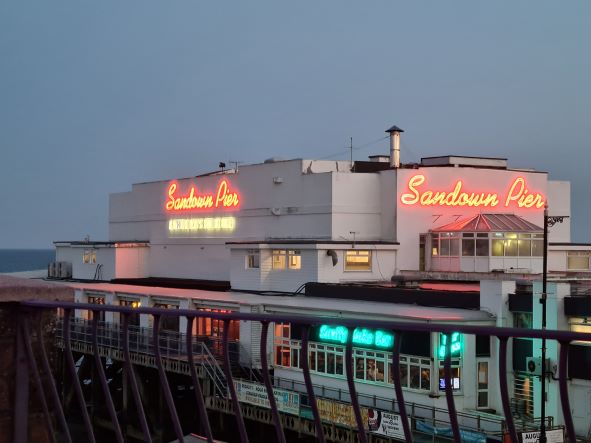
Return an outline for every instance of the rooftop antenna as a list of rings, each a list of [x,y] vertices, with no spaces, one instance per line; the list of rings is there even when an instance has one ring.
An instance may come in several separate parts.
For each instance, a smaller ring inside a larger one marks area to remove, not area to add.
[[[352,171],[353,169],[353,150],[352,137],[350,137],[350,148],[349,146],[350,152],[350,165]]]
[[[228,164],[229,163],[234,165],[234,172],[237,173],[238,171],[238,165],[245,163],[242,161],[232,160],[228,160]]]
[[[356,231],[350,231],[349,233],[354,236],[353,237],[352,249],[355,249],[356,234],[359,232]]]

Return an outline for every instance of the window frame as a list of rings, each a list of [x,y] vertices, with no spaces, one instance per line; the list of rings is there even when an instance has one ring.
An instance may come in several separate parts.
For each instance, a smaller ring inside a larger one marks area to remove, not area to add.
[[[260,249],[249,249],[246,251],[245,260],[245,268],[248,269],[260,269]]]
[[[373,257],[372,250],[368,249],[349,249],[344,251],[344,272],[371,272],[373,268]],[[365,256],[365,252],[367,255],[367,265],[364,269],[359,269],[359,262],[352,264],[347,260],[351,257],[356,258]],[[364,255],[359,254],[364,252]],[[355,268],[351,268],[352,265]]]

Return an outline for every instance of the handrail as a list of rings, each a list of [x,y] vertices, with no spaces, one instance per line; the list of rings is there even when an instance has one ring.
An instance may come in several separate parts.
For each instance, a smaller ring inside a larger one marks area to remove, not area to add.
[[[358,318],[338,318],[304,315],[230,312],[226,313],[201,311],[186,309],[165,310],[161,308],[133,307],[37,301],[28,301],[20,303],[25,314],[29,311],[60,308],[70,312],[75,309],[92,310],[95,316],[98,312],[121,312],[126,320],[132,314],[145,314],[153,316],[171,316],[202,317],[221,320],[227,325],[233,320],[267,323],[290,323],[294,325],[313,326],[336,323],[347,328],[361,327],[402,332],[424,332],[450,334],[455,332],[495,337],[502,342],[510,338],[525,338],[553,340],[559,342],[561,355],[560,370],[558,374],[562,411],[565,421],[567,434],[570,441],[576,441],[570,406],[568,401],[566,363],[568,355],[569,344],[574,341],[584,341],[591,342],[591,333],[550,330],[539,330],[456,324],[405,322]],[[500,387],[505,418],[508,423],[512,423],[506,384],[501,383]],[[232,375],[229,367],[227,329],[223,343],[226,364],[224,368],[227,382],[233,388]],[[448,412],[454,415],[449,420],[457,420],[459,414],[453,414],[453,395],[451,383],[447,382],[444,387],[449,406]],[[136,334],[134,343],[128,343],[138,348],[150,349],[150,342],[143,342],[140,334]],[[360,413],[357,402],[352,402],[360,434],[364,432],[360,418]],[[162,336],[156,334],[158,343],[164,338],[168,347],[163,348],[171,349],[170,335],[166,334]],[[234,416],[241,416],[235,392],[232,398],[234,405]],[[506,437],[514,443],[518,442],[514,427]],[[500,347],[499,361],[506,361],[506,347]],[[453,426],[454,441],[460,443],[460,430]],[[72,338],[79,332],[84,337],[84,331],[76,331],[75,324],[71,335],[70,328],[64,328]],[[105,341],[120,343],[115,336],[105,335]],[[347,382],[354,385],[354,380],[351,371],[347,371]],[[400,373],[394,373],[395,385],[400,383]],[[506,368],[500,367],[500,377],[506,377]],[[310,368],[304,368],[304,378],[309,376]],[[127,366],[131,365],[128,351],[125,358]],[[22,398],[28,391],[21,393],[19,406],[24,405]],[[248,441],[248,437],[241,432],[241,441]],[[37,365],[33,358],[26,363],[30,365]],[[308,355],[303,351],[300,359],[307,359]],[[314,395],[307,386],[307,392],[310,397]],[[173,337],[172,344],[178,344],[177,338]],[[362,442],[366,436],[358,435]],[[21,334],[24,328],[20,328],[17,333]],[[183,351],[177,349],[177,356]],[[264,342],[259,345],[264,349]],[[277,409],[272,405],[274,413]],[[68,339],[65,346],[69,347]],[[273,394],[267,391],[267,396]]]

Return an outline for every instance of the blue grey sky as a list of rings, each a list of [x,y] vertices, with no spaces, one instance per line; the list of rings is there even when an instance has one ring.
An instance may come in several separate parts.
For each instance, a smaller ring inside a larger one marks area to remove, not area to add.
[[[355,160],[388,151],[388,142],[383,131],[393,124],[403,127],[402,162],[418,161],[420,157],[446,154],[507,157],[511,166],[549,170],[551,178],[572,181],[573,240],[591,242],[589,191],[591,79],[591,1],[432,1],[428,2],[278,1],[44,1],[8,0],[0,3],[0,248],[51,248],[53,240],[108,239],[108,193],[126,191],[136,182],[191,176],[216,169],[219,161],[260,162],[269,157],[348,159],[349,136],[353,138]]]

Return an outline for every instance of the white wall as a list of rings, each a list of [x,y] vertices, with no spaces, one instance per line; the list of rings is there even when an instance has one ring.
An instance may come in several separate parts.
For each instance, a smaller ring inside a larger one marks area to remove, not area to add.
[[[148,276],[149,252],[149,247],[119,247],[115,248],[116,264],[116,278],[142,278]]]
[[[548,234],[549,242],[571,242],[571,189],[570,182],[566,181],[558,181],[550,180],[548,183],[548,208],[549,216],[567,216],[568,218],[563,219],[562,223],[556,223],[553,227],[549,227]]]
[[[381,199],[380,176],[376,174],[332,174],[332,240],[380,240],[382,231],[381,224]]]
[[[69,247],[64,247],[60,246],[56,247],[56,261],[68,262],[72,264],[72,272],[73,278],[80,279],[94,279],[96,270],[98,265],[102,265],[102,280],[109,280],[115,277],[115,248],[107,247],[94,247],[90,245],[87,247],[79,246]],[[86,250],[96,250],[96,263],[83,263],[83,255]]]
[[[400,250],[404,252],[399,256],[399,266],[401,270],[419,269],[419,234],[455,221],[480,213],[510,213],[515,214],[541,227],[543,226],[543,209],[520,208],[512,202],[505,208],[506,195],[512,182],[518,177],[524,177],[528,191],[548,195],[547,174],[505,170],[481,169],[465,167],[460,168],[448,167],[426,168],[398,169],[396,198],[397,206],[397,238],[400,243]],[[405,205],[401,203],[401,195],[411,193],[408,184],[410,178],[418,174],[425,175],[425,182],[416,188],[421,192],[429,190],[451,192],[459,179],[462,181],[462,192],[475,193],[498,193],[499,204],[494,207],[438,206]],[[563,187],[554,188],[556,199],[567,190]]]
[[[230,280],[232,288],[248,290],[264,290],[295,291],[302,283],[315,282],[335,283],[353,281],[388,281],[394,274],[396,263],[396,253],[395,246],[389,245],[357,245],[357,249],[368,249],[372,251],[372,271],[345,271],[344,266],[345,261],[344,257],[345,251],[351,249],[351,245],[333,244],[301,245],[250,245],[233,245],[231,251],[231,276]],[[272,269],[272,249],[296,249],[301,251],[302,261],[302,268],[298,270],[289,269],[281,270]],[[248,249],[256,249],[260,247],[260,269],[246,269],[246,257]],[[332,258],[326,254],[329,249],[335,250],[338,258],[337,264],[333,267]]]

